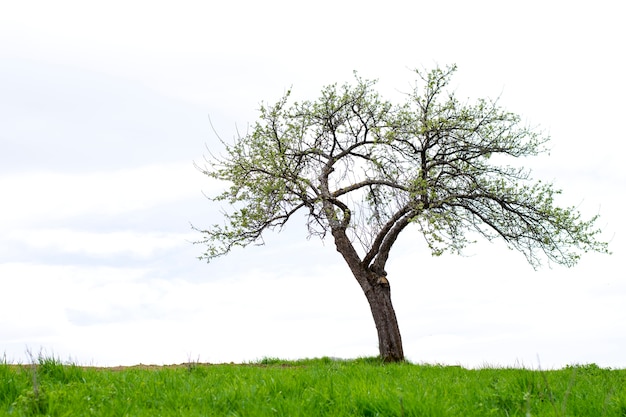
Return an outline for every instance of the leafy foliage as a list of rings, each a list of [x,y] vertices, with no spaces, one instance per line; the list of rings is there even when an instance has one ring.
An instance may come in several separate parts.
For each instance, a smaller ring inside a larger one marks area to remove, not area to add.
[[[206,251],[202,257],[208,260],[227,253],[234,247],[263,242],[263,232],[281,227],[299,211],[306,212],[309,233],[322,237],[335,230],[344,230],[359,252],[364,266],[383,269],[390,250],[400,232],[410,224],[419,228],[434,256],[448,251],[459,253],[471,242],[470,237],[477,233],[488,239],[502,238],[511,249],[519,250],[535,268],[545,260],[569,266],[575,265],[581,253],[589,251],[607,252],[607,244],[597,240],[596,217],[584,221],[575,207],[561,208],[556,206],[554,197],[560,193],[552,184],[532,181],[529,171],[510,162],[515,159],[542,153],[549,138],[521,123],[520,117],[501,108],[496,101],[481,99],[471,104],[459,101],[447,88],[456,66],[426,72],[416,71],[421,81],[400,105],[381,99],[375,88],[376,82],[356,77],[354,85],[331,85],[324,88],[318,101],[290,102],[290,91],[276,105],[261,105],[259,119],[249,133],[226,145],[225,156],[211,156],[201,171],[212,178],[228,182],[229,188],[213,200],[228,203],[231,210],[225,213],[225,223],[201,230]]]

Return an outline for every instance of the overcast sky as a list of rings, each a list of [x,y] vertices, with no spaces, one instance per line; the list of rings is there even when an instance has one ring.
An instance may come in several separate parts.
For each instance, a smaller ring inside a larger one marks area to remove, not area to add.
[[[219,209],[204,198],[220,188],[193,167],[210,150],[220,150],[208,116],[221,137],[229,140],[255,120],[260,101],[274,102],[291,86],[297,98],[314,98],[326,83],[350,81],[354,69],[366,78],[377,78],[382,92],[390,97],[409,89],[416,77],[409,69],[456,63],[460,67],[453,82],[459,98],[501,97],[501,104],[551,135],[551,155],[524,162],[536,178],[555,182],[564,191],[559,203],[578,206],[586,219],[596,214],[614,255],[587,254],[575,268],[552,267],[534,271],[521,256],[500,244],[480,243],[469,248],[465,256],[432,258],[414,231],[407,231],[396,244],[387,267],[407,358],[414,362],[485,366],[557,367],[579,363],[626,368],[626,281],[623,263],[626,228],[622,206],[626,194],[624,112],[625,83],[623,5],[618,1],[559,2],[445,1],[397,1],[375,2],[326,0],[316,1],[223,1],[1,2],[0,10],[0,355],[13,362],[28,362],[27,349],[83,364],[106,365],[153,363],[250,361],[266,357],[294,358],[332,356],[349,358],[378,354],[376,330],[365,297],[331,241],[308,240],[304,223],[293,222],[280,234],[268,234],[265,246],[245,248],[207,265],[197,259],[203,248],[189,243],[200,237],[189,227],[219,223]]]

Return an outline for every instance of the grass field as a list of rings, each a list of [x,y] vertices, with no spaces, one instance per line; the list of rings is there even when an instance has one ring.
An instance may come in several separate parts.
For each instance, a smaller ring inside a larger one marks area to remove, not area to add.
[[[383,364],[373,357],[341,362],[327,358],[296,361],[265,359],[256,363],[211,365],[195,363],[166,367],[93,368],[61,363],[57,359],[42,358],[34,365],[13,365],[0,362],[0,416],[351,416],[626,416],[626,370],[601,369],[595,365],[573,366],[558,370],[542,371],[538,370],[489,368],[470,370],[459,367],[402,364]]]

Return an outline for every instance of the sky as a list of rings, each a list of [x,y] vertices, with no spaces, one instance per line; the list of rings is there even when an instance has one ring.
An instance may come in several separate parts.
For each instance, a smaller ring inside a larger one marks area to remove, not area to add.
[[[314,99],[325,84],[349,82],[355,69],[363,78],[378,79],[381,93],[392,99],[411,88],[416,78],[411,69],[458,64],[453,84],[458,98],[500,97],[500,104],[551,136],[550,154],[524,161],[535,177],[564,189],[558,204],[577,207],[586,219],[599,213],[603,240],[609,241],[612,255],[585,254],[578,265],[569,269],[554,264],[534,271],[522,256],[497,243],[480,242],[468,248],[464,256],[432,257],[414,230],[406,230],[393,249],[387,269],[407,359],[415,363],[543,368],[589,363],[626,369],[626,279],[622,261],[625,248],[626,221],[620,209],[626,190],[623,123],[626,70],[622,51],[626,34],[619,1],[525,2],[477,1],[387,1],[383,3],[328,0],[309,3],[286,1],[86,1],[0,2],[0,360],[24,364],[40,354],[79,364],[104,366],[201,362],[246,362],[268,357],[291,359],[325,356],[351,358],[378,354],[376,330],[365,297],[331,241],[308,239],[304,222],[293,221],[280,233],[268,233],[265,246],[251,246],[209,263],[198,260],[203,248],[192,243],[202,237],[191,229],[220,222],[220,208],[206,199],[224,186],[204,176],[193,165],[221,147],[218,136],[229,141],[255,121],[260,103],[277,101],[290,87],[296,99]]]

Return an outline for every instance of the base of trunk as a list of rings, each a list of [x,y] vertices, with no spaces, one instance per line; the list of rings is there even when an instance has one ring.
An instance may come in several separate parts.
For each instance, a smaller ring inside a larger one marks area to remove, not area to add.
[[[395,312],[391,300],[389,283],[386,278],[382,277],[377,279],[371,289],[366,294],[376,326],[378,335],[380,357],[385,362],[397,362],[404,361],[404,356],[402,342],[399,328]]]

